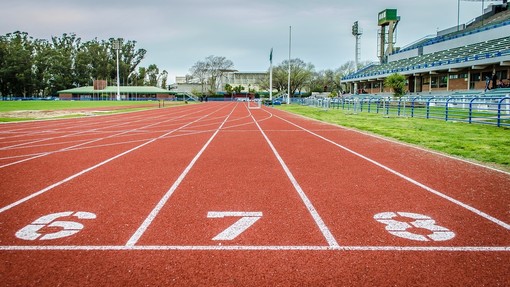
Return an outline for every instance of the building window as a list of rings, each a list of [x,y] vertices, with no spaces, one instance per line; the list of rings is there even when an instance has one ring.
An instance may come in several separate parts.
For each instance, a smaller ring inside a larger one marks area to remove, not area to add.
[[[432,88],[437,88],[438,86],[438,77],[436,76],[431,76],[430,79],[430,83]]]
[[[496,75],[499,80],[506,79],[507,79],[507,71],[505,70],[501,71],[497,71],[496,74]]]
[[[448,76],[446,75],[442,76],[440,76],[439,87],[442,88],[446,88],[448,83]]]

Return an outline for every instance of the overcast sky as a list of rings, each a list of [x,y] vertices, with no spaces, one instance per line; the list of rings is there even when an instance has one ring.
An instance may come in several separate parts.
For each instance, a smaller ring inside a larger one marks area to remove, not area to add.
[[[390,8],[397,9],[401,19],[397,29],[397,46],[404,46],[425,36],[456,25],[458,0],[430,0],[422,1],[400,0],[370,0],[366,1],[326,0],[140,0],[3,0],[0,12],[0,35],[16,31],[26,32],[34,38],[45,39],[65,33],[74,33],[85,41],[96,38],[100,40],[118,37],[137,41],[137,48],[147,49],[147,55],[141,65],[157,64],[161,70],[166,69],[170,75],[169,82],[175,82],[175,76],[186,75],[192,65],[210,55],[223,56],[233,61],[235,68],[241,71],[264,71],[268,69],[270,48],[274,48],[273,61],[276,65],[288,58],[289,26],[292,26],[292,58],[298,58],[315,65],[316,70],[335,69],[346,62],[354,59],[354,37],[350,34],[353,22],[358,20],[364,32],[361,39],[361,61],[377,61],[376,46],[378,12]],[[460,1],[460,22],[464,23],[481,14],[483,3]]]

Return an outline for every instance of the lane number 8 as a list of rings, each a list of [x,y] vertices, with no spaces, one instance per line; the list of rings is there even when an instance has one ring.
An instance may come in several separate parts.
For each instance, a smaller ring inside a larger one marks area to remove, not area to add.
[[[391,234],[405,239],[420,241],[444,241],[449,240],[455,237],[455,233],[444,227],[436,224],[435,220],[428,216],[422,214],[405,212],[381,212],[373,216],[375,220],[386,225],[385,229]],[[426,235],[411,232],[410,229],[414,228],[419,228],[428,230],[432,233]],[[413,219],[415,221],[409,222],[399,221],[397,217],[405,217]]]

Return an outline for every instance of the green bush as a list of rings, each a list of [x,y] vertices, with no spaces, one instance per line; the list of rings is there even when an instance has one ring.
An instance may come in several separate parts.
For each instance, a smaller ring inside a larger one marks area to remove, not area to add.
[[[387,77],[384,82],[384,86],[392,89],[395,97],[400,97],[405,94],[406,78],[405,76],[397,73],[396,73]]]

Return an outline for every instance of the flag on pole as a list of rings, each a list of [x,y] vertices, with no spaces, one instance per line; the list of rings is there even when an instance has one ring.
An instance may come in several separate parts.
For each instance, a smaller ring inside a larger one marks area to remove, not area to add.
[[[272,47],[270,53],[270,57],[269,60],[270,58],[270,63],[272,63],[273,49]]]

